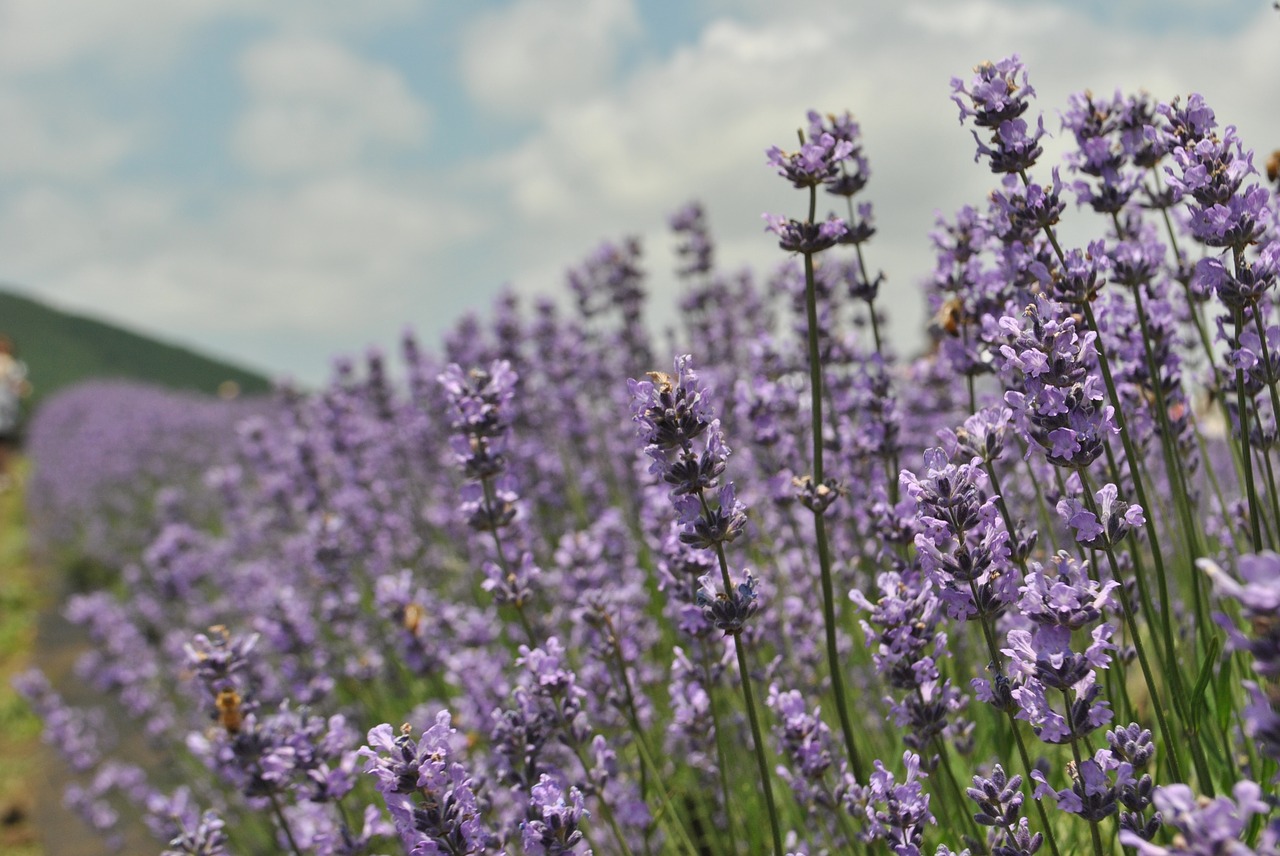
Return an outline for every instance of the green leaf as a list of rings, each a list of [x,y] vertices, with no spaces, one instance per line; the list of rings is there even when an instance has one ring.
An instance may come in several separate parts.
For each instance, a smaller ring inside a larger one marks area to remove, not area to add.
[[[1215,635],[1209,642],[1209,649],[1190,697],[1190,716],[1192,728],[1198,730],[1202,711],[1207,708],[1204,698],[1205,691],[1212,677],[1221,645],[1221,638]]]

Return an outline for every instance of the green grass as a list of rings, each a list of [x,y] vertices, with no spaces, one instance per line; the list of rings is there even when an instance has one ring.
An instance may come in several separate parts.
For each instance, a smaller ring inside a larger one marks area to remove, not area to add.
[[[33,407],[42,399],[64,387],[92,378],[131,379],[173,388],[216,394],[223,383],[231,380],[245,393],[264,393],[270,389],[270,382],[260,374],[100,321],[57,310],[31,298],[0,289],[0,332],[14,340],[19,356],[27,365],[33,390],[29,405]]]
[[[31,819],[33,807],[31,801],[38,775],[40,722],[10,686],[10,679],[28,666],[34,645],[39,601],[34,572],[27,559],[22,490],[26,469],[25,461],[17,460],[12,474],[13,484],[0,492],[0,851],[9,856],[38,856],[41,850]]]

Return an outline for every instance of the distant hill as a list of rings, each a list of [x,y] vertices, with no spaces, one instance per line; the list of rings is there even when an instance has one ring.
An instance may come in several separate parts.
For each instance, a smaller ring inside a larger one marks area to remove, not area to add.
[[[270,390],[270,382],[264,376],[98,320],[60,311],[26,296],[0,289],[0,334],[8,335],[16,345],[19,357],[28,365],[30,381],[33,387],[32,408],[55,391],[83,380],[109,378],[131,379],[172,388],[216,394],[224,383],[232,380],[244,394],[261,393]]]

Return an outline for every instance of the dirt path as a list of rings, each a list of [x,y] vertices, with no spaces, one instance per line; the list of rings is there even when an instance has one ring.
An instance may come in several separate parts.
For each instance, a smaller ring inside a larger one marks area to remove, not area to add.
[[[0,493],[0,854],[7,856],[106,856],[111,853],[154,854],[162,847],[137,822],[127,825],[123,851],[111,851],[99,835],[63,805],[64,788],[74,780],[70,770],[53,749],[40,743],[41,725],[9,685],[12,676],[34,665],[44,672],[56,690],[71,704],[94,705],[102,703],[74,674],[75,660],[91,645],[84,631],[63,619],[60,609],[68,593],[63,576],[35,566],[28,555],[22,491],[26,466],[18,466],[14,485]],[[125,738],[121,744],[124,759],[136,750],[127,738],[131,731],[129,720],[117,709],[106,709],[112,729]]]
[[[20,462],[14,469],[12,482],[0,488],[0,852],[12,856],[38,856],[42,853],[33,819],[39,801],[34,792],[42,766],[42,747],[39,743],[39,724],[25,704],[10,687],[10,678],[30,666],[35,637],[39,602],[34,574],[27,561],[22,489],[25,467]]]

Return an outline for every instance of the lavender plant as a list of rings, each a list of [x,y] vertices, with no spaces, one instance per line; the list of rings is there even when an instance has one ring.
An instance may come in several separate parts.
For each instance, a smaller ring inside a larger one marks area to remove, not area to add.
[[[168,854],[686,853],[1105,854],[1277,854],[1280,759],[1280,500],[1275,477],[1280,334],[1273,293],[1280,262],[1276,189],[1258,178],[1243,143],[1199,97],[1073,95],[1061,121],[1073,148],[1058,168],[1043,165],[1046,127],[1020,59],[982,63],[950,89],[995,184],[985,201],[941,218],[932,238],[938,263],[926,284],[931,347],[909,358],[885,331],[871,249],[876,230],[862,129],[850,114],[807,114],[796,150],[768,149],[767,165],[807,196],[803,217],[766,216],[785,259],[766,273],[721,271],[707,212],[688,204],[671,218],[683,296],[667,359],[643,325],[648,268],[638,239],[606,243],[565,274],[573,301],[498,299],[491,319],[463,318],[435,354],[406,333],[400,374],[381,352],[335,363],[333,380],[315,392],[281,390],[272,404],[171,413],[155,443],[105,441],[134,390],[104,390],[49,409],[33,424],[33,520],[44,543],[66,545],[113,567],[112,585],[71,597],[64,611],[95,640],[77,674],[109,707],[79,709],[38,673],[18,684],[81,779],[67,799],[109,845],[121,815],[140,813]],[[122,726],[141,729],[164,763],[133,763],[113,741]],[[1096,225],[1083,246],[1065,246],[1060,223],[1071,216]],[[122,511],[116,493],[125,478],[136,488]]]

